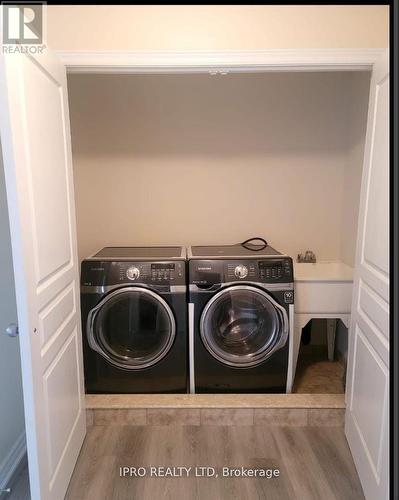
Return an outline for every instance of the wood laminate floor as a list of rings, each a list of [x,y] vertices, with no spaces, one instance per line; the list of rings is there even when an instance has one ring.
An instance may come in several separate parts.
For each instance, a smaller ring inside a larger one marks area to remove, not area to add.
[[[216,500],[244,499],[297,500],[364,500],[363,494],[342,428],[310,427],[222,426],[161,426],[90,426],[66,496],[67,500],[156,500],[160,499],[187,500],[195,499]],[[187,478],[142,478],[120,477],[119,470],[120,466],[139,467],[163,466],[167,467],[180,466],[188,467],[207,466],[218,468],[219,478],[196,477],[192,474]],[[224,467],[278,468],[281,475],[277,478],[223,478],[219,468]],[[6,500],[29,500],[29,484],[27,467],[24,467]]]
[[[235,499],[300,500],[359,500],[364,498],[360,484],[342,428],[247,426],[90,426],[66,496],[70,500],[156,500],[160,499],[187,500],[231,500]],[[178,478],[120,477],[119,468],[124,466],[133,467],[146,467],[148,472],[150,466],[179,467],[208,466],[218,468],[218,478],[190,477]],[[279,468],[280,476],[272,479],[260,478],[230,478],[222,476],[221,467]]]
[[[11,486],[11,494],[4,494],[4,496],[1,496],[1,499],[8,500],[30,500],[29,480],[28,469],[27,463],[22,469],[16,478]]]

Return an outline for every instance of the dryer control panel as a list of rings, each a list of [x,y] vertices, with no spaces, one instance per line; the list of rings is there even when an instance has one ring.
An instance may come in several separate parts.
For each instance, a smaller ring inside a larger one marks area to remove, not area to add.
[[[133,283],[151,285],[186,285],[185,261],[159,261],[155,262],[141,261],[113,261],[89,260],[82,261],[81,272],[81,286],[109,286],[121,284]]]

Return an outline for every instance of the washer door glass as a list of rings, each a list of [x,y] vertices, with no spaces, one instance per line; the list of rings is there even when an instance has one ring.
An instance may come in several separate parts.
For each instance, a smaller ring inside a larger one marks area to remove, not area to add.
[[[92,317],[89,327],[89,342],[91,346],[111,363],[118,367],[132,370],[152,366],[164,357],[172,346],[175,335],[175,321],[171,309],[162,297],[147,289],[130,287],[118,290],[107,296],[97,307]]]
[[[248,367],[256,365],[267,359],[277,346],[281,347],[280,342],[286,331],[286,313],[267,293],[250,286],[237,286],[223,290],[214,296],[204,309],[200,322],[200,331],[203,342],[210,354],[223,363],[234,367]]]

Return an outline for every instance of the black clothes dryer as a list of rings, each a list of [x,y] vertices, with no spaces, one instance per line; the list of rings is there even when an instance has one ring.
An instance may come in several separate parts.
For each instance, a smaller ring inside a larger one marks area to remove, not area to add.
[[[106,247],[92,257],[83,260],[81,267],[81,302],[85,385],[87,393],[187,393],[187,309],[185,248],[179,247]]]
[[[290,339],[293,320],[294,289],[293,282],[293,265],[290,257],[281,254],[269,246],[262,248],[235,245],[231,246],[190,247],[188,251],[189,267],[189,326],[190,392],[209,393],[283,393],[287,391],[287,373],[289,365]]]

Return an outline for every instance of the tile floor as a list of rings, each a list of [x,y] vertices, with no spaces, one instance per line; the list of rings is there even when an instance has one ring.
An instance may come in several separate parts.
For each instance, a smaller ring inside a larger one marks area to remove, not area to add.
[[[294,393],[317,394],[343,394],[345,390],[344,381],[345,370],[343,364],[338,360],[329,361],[327,355],[327,348],[324,346],[301,346],[298,361],[293,391]]]

